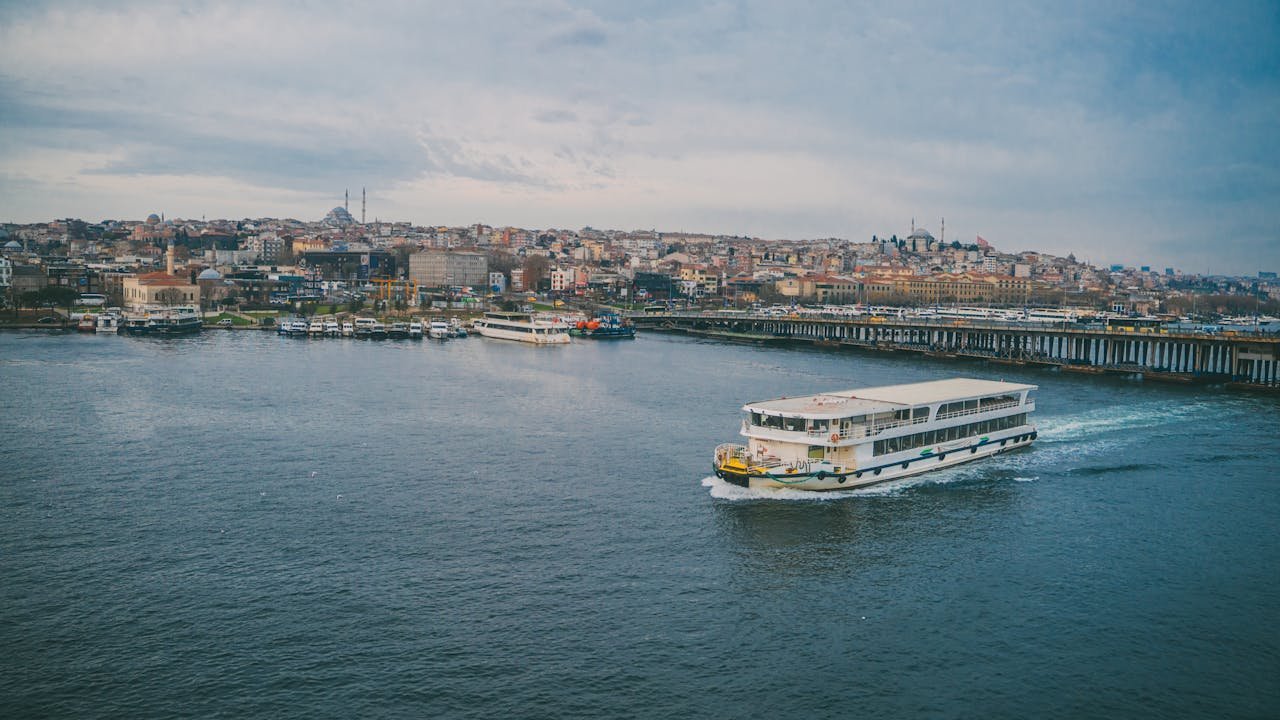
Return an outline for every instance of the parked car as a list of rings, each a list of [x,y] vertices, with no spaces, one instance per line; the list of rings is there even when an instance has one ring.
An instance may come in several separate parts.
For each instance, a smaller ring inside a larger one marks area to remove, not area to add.
[[[233,321],[229,318],[225,318],[218,321],[217,324],[220,327],[230,327],[233,325]]]
[[[46,316],[39,318],[37,322],[43,324],[56,324],[61,322],[61,318],[54,316]]]

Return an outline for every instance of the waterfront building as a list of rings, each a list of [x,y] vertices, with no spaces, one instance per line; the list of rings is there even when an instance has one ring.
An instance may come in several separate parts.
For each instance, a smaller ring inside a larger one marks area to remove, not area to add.
[[[187,278],[178,276],[174,272],[174,247],[171,243],[168,248],[166,270],[162,272],[156,272],[128,277],[123,280],[123,299],[127,309],[136,311],[145,309],[149,306],[166,305],[183,305],[198,306],[200,302],[200,287]]]
[[[409,256],[409,278],[422,287],[471,286],[475,287],[484,286],[488,278],[488,265],[487,256],[481,252],[429,250]]]

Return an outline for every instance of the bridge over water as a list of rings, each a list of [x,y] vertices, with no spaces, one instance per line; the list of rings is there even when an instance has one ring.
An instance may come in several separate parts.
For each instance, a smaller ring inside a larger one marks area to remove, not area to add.
[[[682,333],[730,341],[770,344],[806,344],[921,353],[928,356],[980,358],[1009,364],[1053,366],[1075,372],[1137,374],[1152,380],[1217,383],[1260,389],[1280,389],[1280,335],[1223,332],[1213,334],[1161,328],[1133,328],[1089,326],[1072,323],[1009,323],[931,318],[777,316],[705,312],[633,314],[629,317],[639,328]]]

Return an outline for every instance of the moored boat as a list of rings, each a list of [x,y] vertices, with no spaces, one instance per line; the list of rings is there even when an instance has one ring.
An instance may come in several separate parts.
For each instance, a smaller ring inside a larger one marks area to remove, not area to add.
[[[367,317],[357,317],[354,322],[353,327],[353,334],[356,339],[371,339],[374,326],[378,324],[375,318]]]
[[[474,326],[481,335],[485,337],[520,341],[537,344],[566,344],[570,342],[567,326],[563,324],[533,319],[528,313],[488,312],[482,318],[475,321]]]
[[[344,337],[352,337],[354,334],[354,325],[352,321],[348,320],[342,322],[341,327],[341,335]]]
[[[441,319],[430,320],[428,327],[428,336],[432,339],[443,340],[450,337],[449,325],[448,322]]]
[[[121,317],[114,312],[107,312],[98,315],[96,319],[95,332],[106,334],[114,334],[119,332]]]
[[[754,488],[792,488],[806,490],[839,490],[877,484],[989,456],[1029,445],[1038,435],[1027,417],[1035,408],[1032,385],[972,379],[953,379],[919,383],[858,389],[745,404],[741,433],[748,444],[722,444],[715,449],[713,467],[716,475],[733,484]]]
[[[403,322],[393,322],[387,331],[387,336],[391,339],[408,339],[409,335],[409,328],[407,323]]]
[[[584,337],[592,339],[634,339],[636,334],[634,325],[622,318],[619,314],[612,312],[605,312],[590,321],[580,321],[576,326],[578,333]]]
[[[369,327],[369,338],[375,340],[384,340],[388,338],[388,331],[384,323],[374,320],[373,322]]]
[[[409,323],[408,329],[409,337],[410,339],[419,340],[423,338],[423,326],[422,322],[418,320],[414,320]]]
[[[161,308],[150,308],[127,315],[121,327],[127,334],[144,335],[177,335],[199,333],[204,326],[198,310],[192,306],[176,306]]]
[[[80,317],[77,323],[77,331],[91,333],[96,331],[97,319],[95,315],[90,313],[83,313]]]

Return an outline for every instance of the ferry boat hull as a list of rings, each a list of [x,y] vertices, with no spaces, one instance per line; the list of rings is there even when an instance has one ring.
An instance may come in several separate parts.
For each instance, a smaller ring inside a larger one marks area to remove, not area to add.
[[[966,445],[942,452],[900,458],[888,464],[880,463],[864,468],[841,467],[824,461],[812,463],[806,468],[789,472],[784,468],[768,469],[764,467],[720,461],[713,462],[713,471],[716,476],[734,485],[752,489],[780,489],[787,488],[811,491],[835,491],[869,487],[977,460],[1029,446],[1037,438],[1037,431],[1032,430],[1000,439],[981,439]]]

